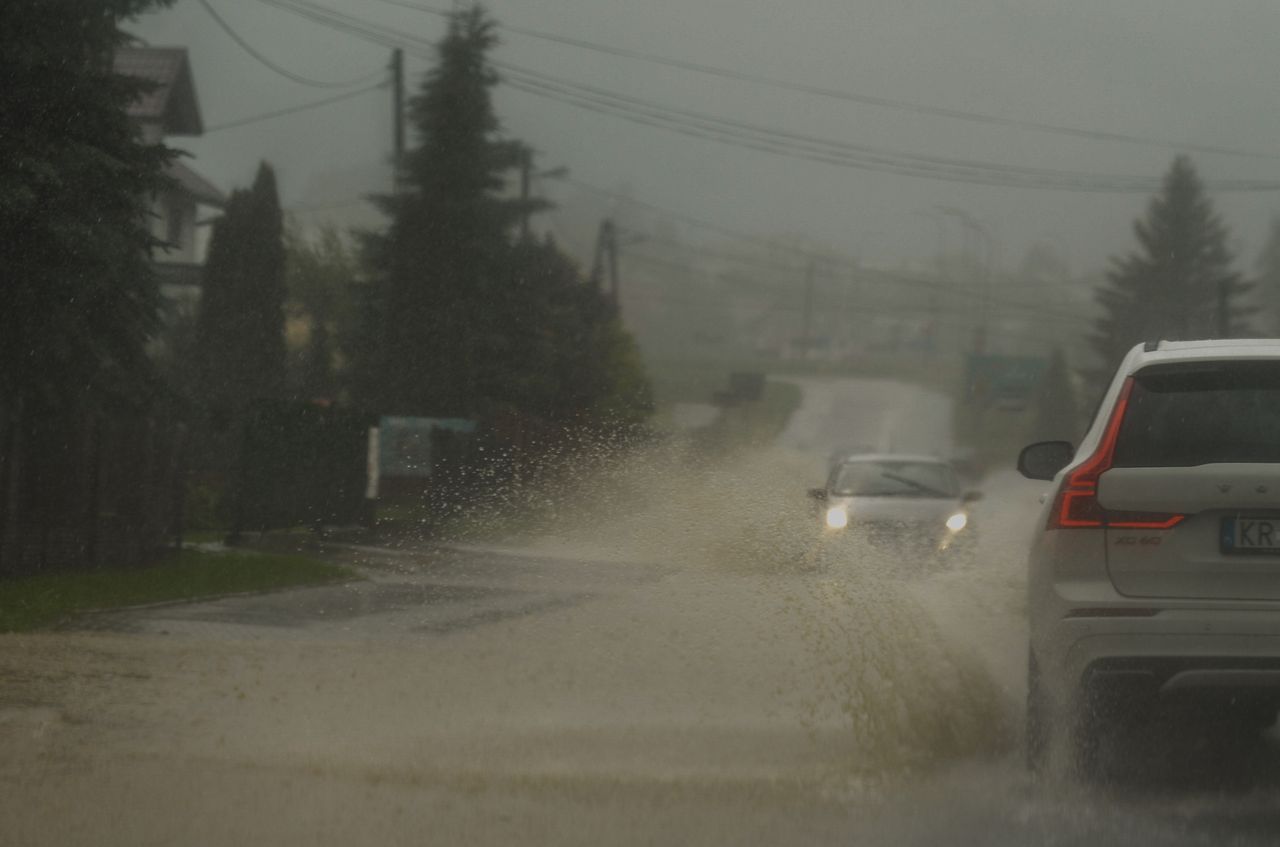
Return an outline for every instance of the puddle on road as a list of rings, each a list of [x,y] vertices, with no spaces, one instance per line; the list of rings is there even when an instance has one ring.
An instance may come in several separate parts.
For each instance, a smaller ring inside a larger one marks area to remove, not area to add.
[[[1015,605],[992,597],[1016,594],[1016,577],[979,569],[902,577],[896,561],[852,545],[822,545],[806,492],[810,462],[781,450],[762,451],[725,462],[692,464],[676,451],[658,450],[628,458],[557,501],[541,535],[525,547],[540,556],[589,557],[596,584],[619,574],[619,589],[580,603],[441,635],[362,641],[244,643],[126,636],[60,635],[0,640],[4,667],[13,670],[28,661],[52,668],[82,650],[97,650],[96,669],[145,670],[145,677],[83,682],[70,678],[43,689],[47,709],[71,704],[86,723],[45,718],[0,727],[0,739],[14,754],[7,771],[11,786],[18,768],[69,757],[130,768],[145,782],[171,762],[213,796],[237,789],[206,783],[230,766],[277,770],[325,792],[349,783],[353,801],[387,785],[468,793],[478,784],[573,798],[612,796],[616,803],[651,792],[734,803],[744,822],[779,804],[862,801],[909,775],[967,755],[997,755],[1008,746],[1014,703],[980,642],[992,638],[992,615],[1009,616],[994,631],[1017,629]],[[668,564],[664,578],[637,582],[626,566],[639,560]],[[89,806],[110,801],[111,791],[84,784],[77,798]],[[562,569],[547,591],[573,593],[575,569]],[[982,628],[966,621],[974,608],[985,609]],[[49,777],[47,801],[60,793],[59,778]],[[66,664],[91,678],[91,667],[77,659]]]

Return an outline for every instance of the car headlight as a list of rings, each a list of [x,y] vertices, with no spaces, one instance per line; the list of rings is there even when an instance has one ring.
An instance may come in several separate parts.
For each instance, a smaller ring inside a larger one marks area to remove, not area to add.
[[[968,525],[968,519],[966,514],[962,512],[957,512],[949,517],[945,523],[947,529],[953,532],[960,532]]]
[[[844,507],[834,506],[828,509],[826,513],[826,525],[832,529],[842,529],[847,526],[849,519],[848,514]]]

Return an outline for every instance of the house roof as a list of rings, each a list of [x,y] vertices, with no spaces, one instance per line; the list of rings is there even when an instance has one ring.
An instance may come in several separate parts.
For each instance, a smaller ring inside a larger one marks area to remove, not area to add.
[[[144,79],[156,85],[153,89],[144,93],[128,107],[129,117],[142,122],[160,123],[165,134],[185,136],[202,135],[203,128],[186,48],[133,46],[120,48],[114,56],[114,69],[117,74]]]
[[[226,197],[222,191],[177,159],[170,161],[165,169],[165,175],[176,182],[179,190],[191,197],[198,203],[219,208],[224,208],[226,204]]]

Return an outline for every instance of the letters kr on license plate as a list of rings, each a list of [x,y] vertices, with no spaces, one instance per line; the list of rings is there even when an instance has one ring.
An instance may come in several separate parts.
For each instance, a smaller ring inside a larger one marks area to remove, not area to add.
[[[1227,552],[1271,552],[1280,553],[1280,518],[1259,518],[1236,517],[1224,519],[1222,529],[1222,547]]]

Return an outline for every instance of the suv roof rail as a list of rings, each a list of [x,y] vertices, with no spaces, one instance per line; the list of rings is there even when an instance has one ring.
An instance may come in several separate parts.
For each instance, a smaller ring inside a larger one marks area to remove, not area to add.
[[[1143,346],[1143,351],[1149,353],[1158,351],[1162,340],[1147,340]]]

